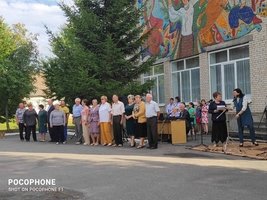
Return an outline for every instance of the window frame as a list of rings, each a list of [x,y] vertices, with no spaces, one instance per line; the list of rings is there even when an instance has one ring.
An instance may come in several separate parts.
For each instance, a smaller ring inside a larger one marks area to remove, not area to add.
[[[182,72],[189,72],[189,76],[190,92],[190,99],[191,101],[184,103],[188,103],[192,101],[192,102],[196,103],[196,101],[192,99],[192,71],[195,70],[199,70],[199,81],[200,79],[200,63],[198,67],[188,68],[187,69],[186,62],[186,61],[191,59],[198,58],[198,61],[200,61],[199,55],[190,57],[180,60],[176,60],[172,62],[171,63],[171,78],[172,92],[172,96],[174,96],[174,91],[173,78],[173,74],[178,74],[179,76],[179,80],[180,82],[178,86],[180,87],[180,93],[181,93],[179,97],[183,100],[182,83]],[[184,65],[184,69],[180,70],[177,70],[173,71],[173,65],[178,62],[180,62],[183,61]],[[200,95],[199,98],[201,98],[201,94],[198,95]],[[202,89],[199,89],[199,93],[200,91]],[[200,99],[197,100],[200,101]]]
[[[164,84],[165,87],[165,73],[164,64],[162,63],[159,64],[158,64],[151,66],[151,71],[149,72],[153,72],[152,73],[148,75],[144,74],[143,75],[142,80],[144,84],[145,82],[145,80],[151,80],[155,79],[156,89],[157,91],[157,95],[156,100],[154,95],[151,88],[149,91],[153,96],[156,101],[159,105],[160,106],[165,106],[165,99],[163,102],[158,101],[160,100],[159,87],[159,77],[162,76],[163,76]],[[155,68],[161,65],[163,68],[163,73],[159,73],[155,74]],[[164,93],[163,98],[164,100],[165,98],[165,90],[164,88]]]
[[[225,96],[225,79],[224,66],[228,64],[234,64],[234,79],[235,77],[234,84],[236,89],[237,87],[237,62],[242,61],[249,61],[249,68],[251,67],[250,62],[250,54],[248,57],[232,60],[230,60],[230,50],[246,46],[247,46],[249,51],[249,47],[250,48],[248,43],[244,44],[227,48],[214,51],[208,53],[209,74],[209,79],[210,83],[209,84],[210,98],[213,99],[212,94],[213,93],[211,83],[211,67],[215,66],[220,65],[221,69],[220,68],[221,78],[222,84],[221,82],[222,87],[222,91],[219,91],[222,93],[222,97],[227,104],[231,103],[232,101],[232,99],[226,99]],[[227,51],[227,61],[215,63],[211,64],[211,55],[220,52],[224,52],[222,51]],[[250,98],[251,98],[251,92],[250,93],[250,94],[245,94]],[[250,77],[250,81],[251,83],[251,79]],[[251,88],[250,87],[250,92],[251,90]]]

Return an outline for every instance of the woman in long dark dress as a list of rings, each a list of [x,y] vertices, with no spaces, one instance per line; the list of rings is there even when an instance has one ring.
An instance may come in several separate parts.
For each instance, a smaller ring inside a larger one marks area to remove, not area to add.
[[[41,142],[45,142],[45,138],[47,131],[47,122],[48,124],[47,116],[47,112],[48,111],[44,110],[44,106],[43,105],[39,105],[39,110],[40,108],[38,115],[38,124],[39,128],[40,140]]]
[[[134,96],[132,95],[128,95],[127,100],[128,98],[128,103],[125,107],[125,111],[126,125],[127,134],[131,137],[131,147],[134,147],[135,145],[135,119],[133,117],[134,101]]]
[[[225,101],[222,101],[222,97],[221,93],[217,92],[215,92],[214,94],[213,92],[214,101],[210,103],[209,108],[209,113],[213,114],[212,115],[212,135],[211,142],[214,143],[215,141],[215,145],[213,146],[218,146],[218,143],[221,142],[223,143],[223,150],[225,150],[225,144],[227,137],[226,113],[227,110]]]

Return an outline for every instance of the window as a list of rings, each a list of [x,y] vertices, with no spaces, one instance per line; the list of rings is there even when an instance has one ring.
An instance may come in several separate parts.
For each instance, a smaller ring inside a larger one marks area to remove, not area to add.
[[[158,65],[151,67],[151,69],[148,73],[144,74],[144,78],[143,81],[145,82],[149,80],[154,80],[154,86],[151,90],[150,92],[151,92],[154,98],[154,100],[161,104],[164,104],[165,102],[164,82],[164,66],[162,65]]]
[[[251,94],[250,81],[250,74],[249,51],[249,45],[242,45],[244,46],[235,47],[221,51],[209,54],[210,62],[210,79],[211,97],[213,92],[218,91],[222,92],[223,97],[225,100],[229,100],[233,98],[232,93],[233,89],[238,87],[245,93],[249,95]]]
[[[172,63],[172,80],[173,96],[178,96],[180,97],[182,101],[189,102],[193,101],[195,102],[199,100],[200,98],[200,74],[199,61],[199,57],[188,58],[190,59],[180,60]]]

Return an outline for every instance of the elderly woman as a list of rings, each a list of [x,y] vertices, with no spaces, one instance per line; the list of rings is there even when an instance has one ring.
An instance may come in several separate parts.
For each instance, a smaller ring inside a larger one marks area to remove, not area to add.
[[[47,116],[47,112],[48,111],[44,110],[44,106],[41,103],[39,106],[38,120],[39,132],[40,136],[40,140],[41,142],[45,142],[45,139],[47,131],[47,122],[48,124]]]
[[[59,103],[55,103],[54,107],[56,108],[51,112],[50,117],[50,126],[53,130],[53,132],[55,135],[56,144],[64,143],[64,127],[66,123],[66,119],[65,114],[64,112],[60,110],[60,106]]]
[[[90,145],[90,137],[88,125],[89,113],[88,100],[86,99],[85,98],[82,102],[83,109],[82,109],[81,113],[81,117],[82,129],[84,141],[84,145]]]
[[[134,118],[137,119],[136,130],[136,137],[139,137],[140,139],[140,143],[137,147],[138,149],[143,148],[145,147],[144,140],[146,136],[147,138],[147,126],[146,121],[147,123],[146,115],[146,111],[145,104],[142,100],[140,95],[136,95],[135,98],[135,104],[133,112]]]
[[[99,108],[99,121],[101,133],[101,142],[103,146],[111,146],[112,144],[111,124],[111,105],[107,102],[107,98],[106,96],[102,96],[101,99],[101,104]]]
[[[90,108],[89,115],[89,128],[92,141],[92,146],[96,146],[99,145],[99,133],[100,135],[99,126],[99,108],[98,103],[96,99],[93,99],[92,102],[92,107]]]
[[[131,147],[135,147],[135,121],[133,113],[134,105],[134,96],[132,95],[128,95],[127,100],[128,98],[128,103],[125,107],[125,111],[126,127],[127,133],[131,138]]]
[[[33,139],[36,143],[37,140],[36,135],[36,127],[38,116],[36,112],[33,108],[33,107],[32,103],[27,104],[28,108],[24,113],[23,115],[23,119],[26,129],[26,133],[25,138],[28,143],[30,140],[31,132],[32,134]]]
[[[213,95],[214,101],[210,103],[209,108],[209,113],[213,114],[212,115],[212,136],[211,141],[212,143],[215,142],[214,147],[218,146],[219,141],[223,143],[224,147],[223,149],[225,150],[225,144],[227,137],[227,133],[226,116],[225,112],[227,111],[226,106],[226,104],[223,100],[222,102],[222,97],[221,93],[217,92],[216,91]]]

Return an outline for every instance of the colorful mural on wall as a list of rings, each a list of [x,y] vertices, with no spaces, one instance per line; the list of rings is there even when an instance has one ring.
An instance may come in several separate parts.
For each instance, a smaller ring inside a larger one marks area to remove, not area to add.
[[[267,17],[267,0],[138,0],[137,3],[139,8],[143,8],[143,15],[141,19],[141,24],[145,25],[144,33],[150,31],[150,35],[144,47],[145,49],[144,57],[153,55],[157,55],[161,58],[169,57],[172,59],[182,58],[203,52],[203,48],[212,45],[242,37],[254,30],[261,31],[262,27],[261,25],[263,17]]]

